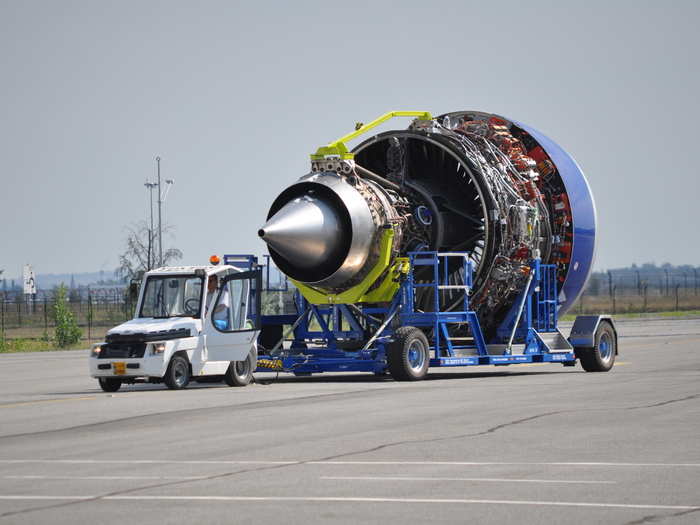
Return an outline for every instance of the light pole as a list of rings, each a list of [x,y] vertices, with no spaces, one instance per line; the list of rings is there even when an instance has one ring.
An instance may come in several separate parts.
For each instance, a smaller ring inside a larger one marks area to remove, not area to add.
[[[150,223],[148,243],[148,257],[147,270],[152,270],[152,262],[155,258],[153,253],[154,249],[153,245],[154,231],[153,200],[152,198],[153,194],[153,190],[157,185],[156,183],[147,181],[144,185],[149,191],[150,217]]]
[[[157,167],[157,175],[158,197],[158,225],[159,257],[159,266],[163,265],[162,238],[162,202],[161,183],[160,166],[160,162],[161,158],[158,156],[156,157]]]
[[[174,183],[174,179],[165,179],[166,187],[164,191],[162,190],[161,179],[160,162],[161,158],[156,156],[157,166],[157,176],[158,198],[158,232],[159,266],[163,266],[164,262],[163,257],[162,233],[163,229],[162,222],[162,208],[170,188]]]
[[[175,183],[173,179],[165,179],[165,183],[166,185],[164,191],[159,192],[160,203],[159,210],[159,224],[161,219],[161,207],[165,202],[171,186]],[[159,246],[160,252],[160,265],[162,266],[164,263],[162,249],[162,227],[159,233],[159,238],[160,242]]]

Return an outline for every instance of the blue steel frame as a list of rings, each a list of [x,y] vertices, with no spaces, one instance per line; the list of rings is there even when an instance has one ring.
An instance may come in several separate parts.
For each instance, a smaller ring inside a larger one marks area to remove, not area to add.
[[[376,305],[310,305],[297,290],[294,297],[298,315],[262,315],[262,325],[294,325],[290,347],[267,353],[260,351],[259,359],[281,362],[283,371],[301,375],[325,372],[347,372],[352,371],[382,373],[386,371],[386,351],[397,326],[414,326],[429,330],[432,356],[430,366],[502,365],[535,362],[574,362],[574,352],[550,353],[537,334],[558,332],[556,269],[554,265],[543,265],[536,259],[529,268],[533,278],[520,294],[493,338],[487,344],[476,313],[469,308],[469,291],[472,285],[473,267],[466,252],[439,253],[426,251],[409,253],[409,272],[390,304]],[[419,311],[415,304],[416,291],[422,288],[433,288],[432,312]],[[448,260],[456,258],[461,264],[465,284],[450,284],[448,278]],[[444,312],[445,295],[454,290],[461,293],[461,308]],[[469,337],[450,337],[449,327],[467,324]],[[513,354],[507,344],[517,320],[513,343],[526,345],[522,354]],[[258,372],[279,371],[275,369],[259,367]],[[416,270],[422,271],[420,281],[415,278]],[[426,283],[425,273],[432,275]],[[384,323],[389,316],[393,322]],[[380,334],[375,333],[385,324]],[[371,345],[366,344],[376,335]]]

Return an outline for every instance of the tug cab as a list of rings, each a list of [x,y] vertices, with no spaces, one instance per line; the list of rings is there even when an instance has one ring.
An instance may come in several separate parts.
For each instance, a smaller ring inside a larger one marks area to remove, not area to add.
[[[145,273],[140,290],[134,318],[109,330],[103,342],[93,345],[90,352],[89,365],[90,375],[98,380],[100,387],[107,392],[118,391],[122,384],[142,382],[157,383],[163,382],[169,389],[185,389],[191,381],[206,382],[222,381],[231,386],[245,386],[250,382],[257,363],[257,340],[260,328],[260,304],[261,270],[255,265],[242,268],[229,264],[212,266],[168,267],[159,268]]]

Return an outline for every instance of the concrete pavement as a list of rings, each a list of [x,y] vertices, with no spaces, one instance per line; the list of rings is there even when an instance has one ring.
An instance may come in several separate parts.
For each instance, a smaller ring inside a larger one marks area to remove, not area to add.
[[[438,370],[420,383],[400,383],[363,374],[331,375],[297,378],[284,376],[270,385],[255,384],[242,389],[200,384],[179,393],[148,385],[125,386],[117,394],[105,394],[87,374],[87,351],[0,355],[0,523],[123,523],[126,518],[145,523],[180,523],[190,518],[209,523],[465,523],[699,523],[700,511],[700,320],[633,320],[620,322],[620,355],[613,371],[597,375],[558,365],[526,365]]]

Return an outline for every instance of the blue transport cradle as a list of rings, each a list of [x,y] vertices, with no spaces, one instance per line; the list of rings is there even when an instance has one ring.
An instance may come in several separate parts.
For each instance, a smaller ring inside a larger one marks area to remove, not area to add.
[[[294,294],[295,314],[261,316],[261,340],[268,343],[258,345],[258,372],[286,372],[303,375],[325,372],[372,372],[379,375],[390,371],[391,345],[402,337],[396,334],[403,326],[421,331],[429,347],[429,367],[518,364],[523,363],[560,363],[573,367],[578,357],[587,371],[586,362],[594,368],[598,339],[602,339],[608,358],[617,353],[617,333],[610,316],[583,316],[575,324],[577,332],[571,342],[558,328],[558,308],[555,266],[532,261],[523,288],[494,334],[486,334],[482,331],[477,314],[470,306],[469,298],[473,269],[467,252],[443,253],[423,251],[409,253],[409,267],[392,302],[380,304],[347,304],[311,305],[297,290]],[[258,266],[253,256],[224,256],[224,262],[248,269]],[[453,272],[456,265],[461,265],[465,284],[456,285],[449,282],[448,266]],[[430,289],[431,305],[421,310],[416,303],[418,290]],[[410,348],[405,356],[409,364],[417,359]],[[269,260],[265,271],[269,285]],[[267,287],[271,292],[281,289]]]

